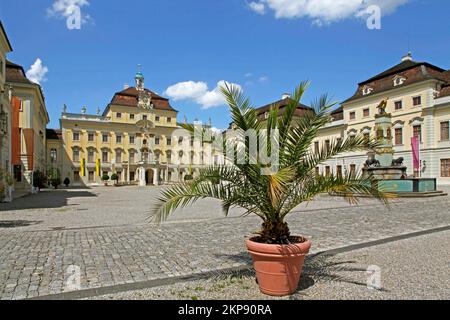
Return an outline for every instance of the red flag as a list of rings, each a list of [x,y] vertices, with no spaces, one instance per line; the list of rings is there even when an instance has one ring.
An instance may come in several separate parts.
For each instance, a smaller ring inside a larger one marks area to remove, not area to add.
[[[420,172],[420,143],[419,139],[421,139],[417,136],[416,136],[411,139],[412,150],[413,154],[413,167],[415,172]]]

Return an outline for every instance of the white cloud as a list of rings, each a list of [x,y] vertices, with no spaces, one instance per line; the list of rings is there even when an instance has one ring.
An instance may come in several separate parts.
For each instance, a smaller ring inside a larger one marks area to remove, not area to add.
[[[53,17],[62,18],[66,18],[70,17],[73,13],[73,7],[79,7],[80,9],[85,6],[90,6],[89,0],[55,0],[50,8],[47,9],[48,16]],[[81,23],[86,23],[92,20],[91,15],[81,13]]]
[[[207,84],[203,82],[196,82],[192,81],[182,82],[175,84],[167,88],[165,94],[176,101],[179,100],[189,100],[201,105],[203,109],[207,109],[227,104],[219,88],[226,85],[225,84],[238,86],[237,87],[242,90],[242,88],[240,85],[221,80],[213,90],[209,90]]]
[[[31,81],[38,84],[46,80],[45,76],[49,70],[48,69],[47,67],[43,65],[41,59],[37,58],[35,62],[26,73],[27,78]]]
[[[289,19],[298,18],[308,18],[312,19],[314,23],[320,25],[324,23],[329,23],[350,18],[364,16],[367,8],[372,5],[379,6],[383,15],[389,14],[393,12],[400,6],[405,4],[411,0],[260,0],[256,3],[262,5],[275,12],[275,18],[285,18]]]
[[[269,79],[269,77],[265,75],[262,76],[258,78],[259,82],[267,82]]]
[[[176,101],[181,100],[193,100],[197,99],[201,97],[208,91],[208,87],[206,83],[202,82],[186,81],[188,82],[181,82],[171,86],[166,89],[165,94],[167,95]]]
[[[251,77],[254,75],[251,73],[247,73],[246,72],[245,77],[249,78],[247,77]]]
[[[264,3],[260,2],[250,2],[248,5],[249,8],[255,12],[261,15],[264,15],[266,12],[266,7]]]

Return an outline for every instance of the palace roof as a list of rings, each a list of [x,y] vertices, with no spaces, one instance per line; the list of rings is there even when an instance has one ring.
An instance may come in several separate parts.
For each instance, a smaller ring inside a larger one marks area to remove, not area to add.
[[[54,129],[46,129],[46,139],[49,140],[62,140],[62,130]]]
[[[9,82],[18,83],[31,84],[35,84],[32,82],[27,78],[24,70],[23,67],[8,60],[6,60],[6,81]]]
[[[432,79],[439,80],[445,82],[449,80],[445,77],[446,70],[428,63],[426,62],[419,62],[413,61],[410,55],[409,55],[404,58],[402,62],[359,84],[356,93],[351,98],[347,99],[344,103],[352,101],[375,94],[384,92],[398,87],[399,88],[412,84]],[[402,83],[396,86],[394,84],[395,77],[403,78]],[[365,88],[369,88],[371,94],[364,95],[363,91]]]
[[[261,116],[268,112],[273,108],[278,108],[279,110],[279,116],[280,116],[285,112],[285,108],[286,108],[291,99],[288,97],[285,98],[277,101],[267,105],[261,107],[256,109],[257,115]],[[295,115],[300,117],[304,115],[307,112],[315,112],[312,108],[302,104],[299,104],[295,112]]]
[[[117,105],[133,107],[138,107],[138,91],[135,87],[131,87],[116,93],[112,99],[110,105]],[[155,109],[159,110],[176,111],[170,104],[168,99],[162,97],[150,90],[146,89],[144,90],[151,96],[153,105]],[[108,111],[109,105],[107,109]]]

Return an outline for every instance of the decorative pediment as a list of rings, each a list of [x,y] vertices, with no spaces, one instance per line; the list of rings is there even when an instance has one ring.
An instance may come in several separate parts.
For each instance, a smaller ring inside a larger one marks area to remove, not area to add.
[[[393,79],[394,86],[399,86],[401,85],[407,80],[406,77],[399,75],[395,75]]]
[[[367,86],[367,85],[363,87],[362,90],[362,94],[364,95],[368,95],[372,93],[374,89],[372,88],[374,87]]]
[[[370,134],[372,130],[370,127],[365,127],[361,129],[361,133],[364,134]]]
[[[418,126],[423,124],[424,119],[420,117],[416,117],[411,120],[410,121],[410,125],[414,126]]]
[[[404,123],[406,122],[399,120],[393,123],[393,128],[396,129],[402,128],[404,127]]]
[[[358,130],[352,129],[348,131],[347,134],[349,136],[356,136],[358,132],[356,131]]]

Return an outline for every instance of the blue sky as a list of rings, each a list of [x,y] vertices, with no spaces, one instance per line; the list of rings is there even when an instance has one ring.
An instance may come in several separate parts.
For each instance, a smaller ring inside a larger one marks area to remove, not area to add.
[[[161,94],[171,93],[173,106],[180,111],[179,121],[186,115],[189,120],[197,118],[205,122],[211,117],[215,127],[224,128],[229,122],[228,109],[217,101],[214,90],[220,80],[239,84],[256,107],[279,99],[282,93],[291,91],[301,80],[311,80],[312,86],[302,102],[307,104],[324,92],[339,102],[354,94],[356,84],[397,63],[408,50],[408,39],[415,60],[426,61],[448,69],[450,53],[450,2],[446,0],[394,0],[386,7],[387,0],[372,0],[371,3],[379,3],[388,14],[382,14],[382,30],[368,30],[365,19],[355,18],[357,11],[340,6],[308,7],[295,6],[300,0],[142,0],[114,1],[92,0],[58,0],[90,4],[80,7],[86,21],[79,30],[69,30],[59,11],[49,16],[48,11],[56,0],[1,0],[0,16],[15,51],[7,57],[28,69],[39,59],[48,70],[41,82],[45,92],[47,108],[51,118],[50,127],[59,127],[58,119],[63,103],[67,104],[71,112],[80,112],[82,106],[87,106],[90,113],[106,106],[116,91],[120,91],[125,83],[132,84],[137,64],[142,64],[147,87]],[[338,0],[334,4],[356,2],[363,0]],[[305,0],[319,4],[328,2],[319,0]],[[189,82],[183,86],[173,86],[181,82]]]

